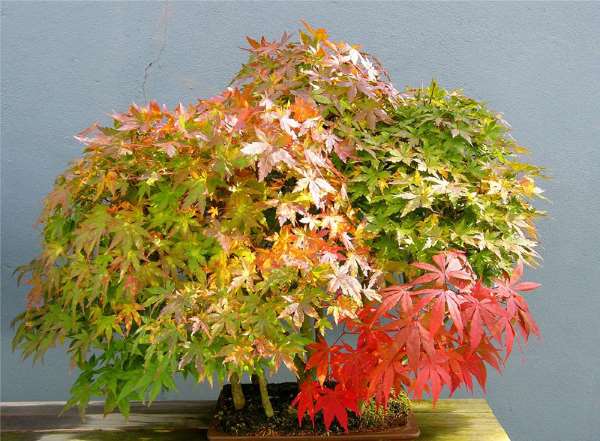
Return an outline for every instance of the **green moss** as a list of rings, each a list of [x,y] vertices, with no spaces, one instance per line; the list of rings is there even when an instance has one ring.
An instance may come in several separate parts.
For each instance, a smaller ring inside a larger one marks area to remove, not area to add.
[[[392,427],[397,424],[404,421],[411,408],[410,401],[408,397],[404,392],[390,398],[386,408],[379,406],[373,401],[364,405],[360,417],[358,417],[359,423],[359,428]]]

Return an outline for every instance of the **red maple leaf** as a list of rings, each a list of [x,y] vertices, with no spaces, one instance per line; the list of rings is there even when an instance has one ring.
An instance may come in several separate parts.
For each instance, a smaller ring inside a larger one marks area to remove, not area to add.
[[[400,345],[406,347],[406,354],[408,358],[408,364],[411,369],[416,370],[418,367],[422,352],[431,355],[435,352],[433,338],[431,334],[419,321],[411,319],[409,324],[400,330],[396,335],[395,341]]]
[[[479,344],[485,332],[485,327],[499,342],[501,339],[501,332],[498,325],[501,319],[505,317],[505,313],[492,294],[490,289],[486,288],[478,281],[470,295],[464,296],[463,311],[463,316],[469,327],[469,338],[471,350],[475,350]]]
[[[318,381],[322,385],[326,379],[329,371],[329,363],[331,355],[339,351],[342,347],[336,346],[330,347],[324,338],[320,338],[318,342],[312,343],[306,347],[312,352],[306,363],[305,370],[309,370],[315,368]]]
[[[410,285],[395,285],[386,288],[380,291],[382,298],[381,302],[377,307],[376,311],[371,320],[374,322],[380,318],[387,315],[392,309],[398,306],[405,312],[409,313],[413,310],[412,293],[407,289]]]
[[[420,364],[418,373],[412,385],[412,389],[415,396],[420,399],[425,390],[429,390],[434,402],[438,400],[443,386],[452,387],[452,381],[448,361],[448,357],[443,350],[439,350],[434,353],[423,358]]]
[[[506,303],[506,312],[509,321],[514,321],[518,324],[525,342],[531,333],[538,336],[540,335],[539,328],[530,313],[528,305],[526,301],[517,291],[522,291],[526,292],[534,290],[542,285],[534,282],[520,282],[523,272],[523,263],[520,261],[514,269],[512,274],[508,278],[495,280],[496,286],[495,291]]]
[[[300,384],[300,391],[292,402],[292,406],[297,406],[297,410],[298,422],[301,427],[302,424],[302,419],[307,412],[314,426],[315,404],[323,389],[319,383],[315,381],[306,381]]]
[[[324,388],[323,392],[317,400],[316,405],[316,411],[323,411],[324,425],[328,431],[335,418],[347,433],[348,430],[348,418],[347,409],[352,411],[358,413],[358,404],[356,396],[351,390],[344,389],[342,385],[338,384],[334,389]]]
[[[415,294],[423,295],[424,304],[433,303],[430,315],[429,330],[434,336],[445,321],[446,314],[446,307],[460,338],[462,339],[464,326],[460,310],[460,306],[463,301],[462,296],[449,289],[426,289],[415,291]]]
[[[357,318],[345,318],[345,333],[357,336],[354,346],[342,341],[330,347],[324,339],[309,346],[311,353],[306,368],[316,370],[317,381],[310,380],[293,403],[298,406],[300,420],[308,413],[312,420],[317,412],[322,412],[327,430],[335,420],[347,431],[348,410],[357,411],[359,404],[372,400],[385,407],[391,394],[408,387],[417,398],[428,391],[436,401],[445,386],[453,393],[462,385],[472,392],[475,381],[485,390],[488,365],[498,370],[502,367],[501,349],[503,345],[509,356],[518,329],[525,339],[531,334],[539,332],[531,316],[527,302],[517,291],[531,291],[540,285],[529,282],[520,282],[523,264],[518,264],[511,276],[496,281],[493,287],[487,286],[473,274],[464,254],[452,251],[435,256],[432,263],[415,263],[417,267],[427,272],[409,284],[390,286],[380,291],[381,303],[369,302],[357,311]],[[322,386],[325,379],[336,383],[335,389]]]
[[[520,260],[513,270],[512,274],[507,278],[503,280],[496,280],[496,282],[499,286],[499,288],[515,293],[517,291],[521,291],[526,292],[534,290],[542,286],[538,283],[532,282],[519,282],[523,274],[523,262]]]

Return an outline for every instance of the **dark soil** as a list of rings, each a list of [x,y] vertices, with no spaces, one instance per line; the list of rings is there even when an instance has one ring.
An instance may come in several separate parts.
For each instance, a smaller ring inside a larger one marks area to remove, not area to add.
[[[300,428],[298,424],[296,409],[290,405],[298,391],[296,383],[268,384],[269,395],[274,411],[273,418],[267,418],[262,407],[258,385],[250,384],[242,384],[246,402],[245,408],[239,411],[234,409],[230,385],[224,385],[216,407],[214,418],[215,428],[222,432],[235,435],[271,436],[278,435],[318,435],[344,432],[343,428],[335,420],[327,433],[320,412],[315,418],[315,427],[306,415]],[[393,427],[400,427],[406,424],[410,405],[408,400],[403,394],[395,398],[391,398],[387,409],[377,408],[373,403],[365,408],[360,416],[349,411],[348,431],[375,431]]]

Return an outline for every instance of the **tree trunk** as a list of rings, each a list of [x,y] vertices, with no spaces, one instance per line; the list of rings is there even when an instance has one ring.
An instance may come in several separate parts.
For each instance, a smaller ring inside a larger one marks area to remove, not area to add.
[[[300,332],[302,336],[308,338],[313,341],[315,341],[315,334],[314,323],[313,319],[309,317],[305,317],[301,327]],[[303,382],[306,377],[306,373],[305,368],[306,362],[301,356],[295,356],[294,363],[298,372],[298,383]]]
[[[265,415],[269,418],[273,417],[274,414],[271,402],[268,393],[267,382],[264,373],[258,375],[258,380],[261,398],[262,405],[264,409]]]
[[[245,407],[245,399],[239,377],[237,373],[232,373],[230,379],[234,408],[239,411]]]
[[[310,317],[305,317],[305,318],[302,324],[301,331],[302,335],[314,341],[315,339],[315,334],[314,321],[315,320]]]

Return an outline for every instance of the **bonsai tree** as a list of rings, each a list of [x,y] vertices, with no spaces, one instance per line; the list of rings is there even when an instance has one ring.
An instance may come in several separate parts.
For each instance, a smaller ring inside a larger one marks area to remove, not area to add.
[[[46,201],[40,221],[43,230],[41,254],[18,271],[31,286],[27,310],[17,317],[14,346],[38,360],[49,348],[65,342],[73,364],[81,370],[67,405],[84,409],[91,396],[104,396],[106,413],[116,408],[127,415],[130,400],[154,400],[163,389],[173,389],[175,374],[192,375],[199,381],[230,381],[235,408],[242,410],[246,401],[239,381],[247,374],[258,384],[266,417],[274,415],[267,389],[267,376],[283,364],[296,375],[300,384],[296,401],[299,422],[320,412],[328,429],[334,420],[347,429],[347,411],[358,413],[370,402],[385,406],[390,397],[409,389],[417,396],[428,390],[436,400],[443,386],[472,388],[474,379],[485,388],[486,364],[499,369],[512,350],[514,339],[539,333],[520,291],[530,291],[538,285],[519,281],[523,263],[536,264],[534,219],[541,214],[530,202],[541,194],[534,181],[541,169],[519,161],[518,155],[526,151],[512,139],[503,117],[457,91],[447,91],[432,83],[429,87],[398,92],[377,60],[353,45],[330,41],[325,31],[307,25],[298,42],[248,39],[250,56],[229,87],[217,96],[171,110],[154,103],[112,115],[112,127],[94,125],[77,136],[85,145],[85,154],[58,178]],[[323,337],[334,325],[357,337],[355,345],[341,340],[330,346]]]

